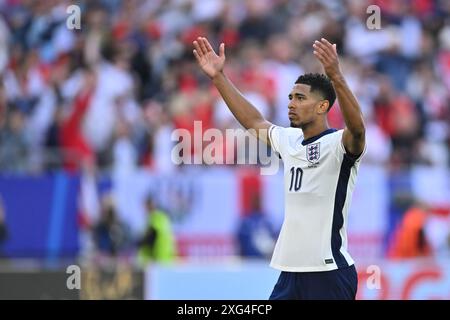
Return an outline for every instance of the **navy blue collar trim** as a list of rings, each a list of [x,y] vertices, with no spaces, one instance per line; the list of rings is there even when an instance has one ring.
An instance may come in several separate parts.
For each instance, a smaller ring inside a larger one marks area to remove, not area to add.
[[[317,135],[307,139],[303,140],[302,145],[306,145],[315,141],[328,134],[330,134],[337,131],[337,129],[331,128],[330,128]]]

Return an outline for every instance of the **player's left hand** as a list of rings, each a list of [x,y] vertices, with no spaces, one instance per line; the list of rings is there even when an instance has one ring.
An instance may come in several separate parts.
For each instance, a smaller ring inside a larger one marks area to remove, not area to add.
[[[322,65],[326,74],[331,80],[335,79],[341,75],[341,72],[336,48],[336,44],[332,44],[324,38],[322,38],[321,41],[316,40],[313,45],[314,51],[313,53]]]

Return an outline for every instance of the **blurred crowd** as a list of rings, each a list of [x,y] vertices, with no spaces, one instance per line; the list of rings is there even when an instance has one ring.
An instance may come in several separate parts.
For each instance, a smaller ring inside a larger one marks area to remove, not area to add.
[[[180,168],[170,158],[175,142],[170,138],[174,129],[184,129],[194,135],[197,129],[193,121],[201,121],[200,130],[236,128],[240,127],[208,79],[198,68],[192,53],[192,40],[205,35],[216,49],[222,41],[226,44],[226,73],[243,93],[270,122],[285,126],[289,125],[287,116],[288,94],[298,76],[307,72],[323,72],[312,53],[313,40],[324,37],[337,45],[343,72],[360,103],[366,120],[368,148],[364,163],[384,166],[393,171],[400,171],[416,164],[444,168],[450,167],[450,1],[442,0],[206,0],[116,0],[66,1],[0,0],[0,172],[35,174],[60,169],[83,172],[81,193],[94,194],[95,175],[98,169],[123,176],[139,166],[158,173],[168,173]],[[99,244],[114,253],[120,245],[110,239],[109,225],[125,240],[126,230],[118,226],[105,201],[95,206],[104,208],[104,217],[95,228]],[[370,4],[381,7],[380,29],[370,30],[366,21],[374,12],[366,12]],[[68,28],[67,20],[73,12],[66,9],[74,3],[81,9],[80,29]],[[343,121],[337,103],[328,116],[332,127],[343,128]],[[234,157],[234,144],[223,141],[224,158]],[[80,205],[86,212],[93,211],[92,202]],[[249,220],[239,236],[246,239],[245,227],[257,223]],[[152,230],[142,241],[155,241]],[[92,225],[85,215],[83,224]],[[203,152],[192,147],[191,154]]]
[[[325,1],[275,0],[158,0],[64,1],[2,0],[0,4],[0,170],[12,172],[41,172],[58,168],[74,170],[93,165],[102,169],[112,169],[124,172],[135,166],[143,166],[160,173],[176,169],[169,157],[174,144],[171,140],[172,129],[181,128],[194,132],[194,120],[202,121],[202,131],[211,128],[225,129],[239,127],[209,81],[197,68],[192,53],[192,41],[199,35],[208,37],[216,48],[220,42],[225,42],[227,59],[226,72],[241,90],[271,122],[287,126],[287,94],[298,76],[304,72],[322,72],[312,53],[312,42],[322,36],[337,44],[343,70],[363,109],[366,121],[369,146],[366,163],[386,164],[395,169],[418,163],[435,166],[449,166],[450,120],[450,2],[442,0],[347,0]],[[370,15],[366,10],[371,3],[381,7],[381,29],[371,31],[365,23]],[[67,7],[74,3],[81,8],[81,28],[72,30],[67,27]],[[336,105],[330,113],[331,126],[342,127],[343,121]]]

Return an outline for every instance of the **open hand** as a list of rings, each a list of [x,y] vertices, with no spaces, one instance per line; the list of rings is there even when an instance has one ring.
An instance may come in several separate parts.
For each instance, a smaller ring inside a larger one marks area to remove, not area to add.
[[[314,54],[319,61],[322,65],[327,76],[332,80],[341,75],[341,71],[339,66],[339,62],[336,48],[336,44],[332,44],[324,38],[322,38],[321,41],[315,41],[313,45],[314,50]]]
[[[213,78],[219,74],[223,70],[225,62],[225,46],[222,42],[219,48],[219,55],[217,55],[206,38],[202,37],[198,37],[196,41],[193,42],[194,48],[193,53],[196,58],[199,65],[204,72],[211,78]]]

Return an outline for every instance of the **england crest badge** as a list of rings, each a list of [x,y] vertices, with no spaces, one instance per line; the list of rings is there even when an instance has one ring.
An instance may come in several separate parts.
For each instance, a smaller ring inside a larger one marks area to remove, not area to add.
[[[315,143],[307,145],[306,152],[306,156],[308,161],[314,164],[318,162],[320,157],[320,142],[316,143]]]

